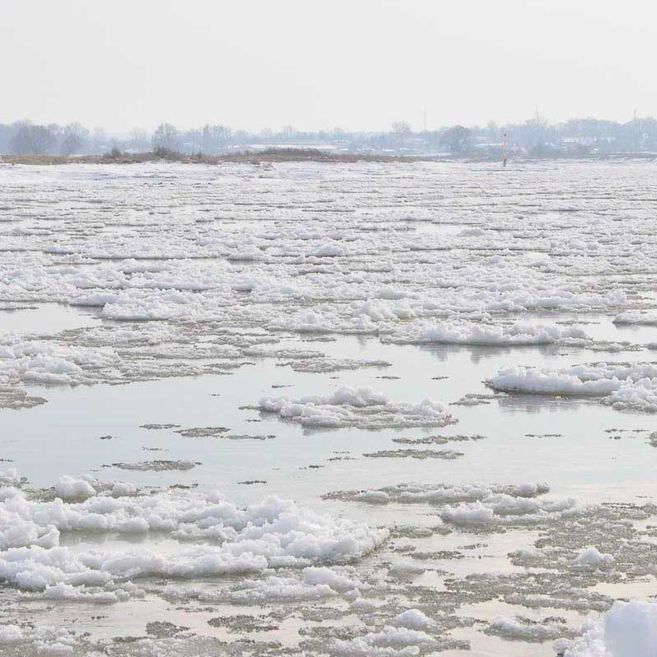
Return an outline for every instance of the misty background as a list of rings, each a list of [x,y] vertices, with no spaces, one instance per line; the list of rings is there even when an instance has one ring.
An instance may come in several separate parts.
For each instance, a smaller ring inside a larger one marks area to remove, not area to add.
[[[348,151],[432,154],[496,152],[506,129],[512,151],[537,154],[657,151],[655,120],[646,117],[657,114],[657,88],[653,67],[657,25],[657,5],[639,0],[541,0],[357,0],[276,0],[57,0],[1,0],[0,5],[0,59],[3,63],[0,110],[0,152],[7,154],[99,154],[115,149],[132,152],[163,148],[184,152],[222,153],[271,145],[318,147]]]
[[[232,153],[259,152],[274,149],[298,149],[342,153],[436,156],[500,157],[504,149],[504,133],[508,142],[507,152],[511,155],[536,157],[587,156],[622,154],[657,153],[657,120],[650,118],[638,118],[622,123],[594,119],[575,119],[559,124],[552,124],[539,115],[522,123],[500,126],[492,121],[483,127],[451,126],[436,130],[413,131],[407,122],[395,122],[387,132],[348,132],[338,129],[327,131],[301,131],[290,125],[278,131],[267,130],[250,132],[219,124],[184,130],[169,123],[160,124],[153,132],[136,129],[125,135],[113,135],[101,128],[90,130],[78,123],[63,126],[55,124],[41,125],[26,121],[0,125],[0,153],[14,155],[55,155],[67,157],[82,155],[117,155],[152,152],[165,158],[178,154],[195,155],[228,155]]]

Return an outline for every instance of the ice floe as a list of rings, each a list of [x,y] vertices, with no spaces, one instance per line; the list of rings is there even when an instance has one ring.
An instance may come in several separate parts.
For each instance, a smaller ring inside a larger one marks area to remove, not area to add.
[[[630,310],[616,316],[613,321],[616,325],[636,325],[657,326],[657,311],[636,311]]]
[[[616,602],[610,610],[599,620],[592,620],[588,625],[582,638],[566,645],[563,657],[653,657],[657,644],[657,603],[634,601],[632,602]]]
[[[371,632],[359,637],[349,640],[337,640],[333,648],[333,653],[341,657],[410,657],[419,653],[418,646],[429,646],[437,641],[424,631],[402,627],[386,626],[379,631]]]
[[[481,346],[515,346],[544,345],[558,343],[585,344],[588,336],[582,329],[574,327],[547,326],[539,324],[517,323],[510,326],[469,322],[442,322],[433,324],[425,323],[417,325],[412,324],[386,338],[388,340],[400,343],[425,344],[447,344]]]
[[[367,387],[357,388],[342,385],[329,396],[310,396],[294,399],[287,397],[265,397],[260,400],[258,407],[264,412],[277,414],[281,418],[309,427],[337,428],[350,426],[366,429],[381,429],[387,427],[419,427],[444,426],[456,421],[442,403],[428,399],[417,403],[395,402],[383,394]]]
[[[533,642],[541,642],[552,640],[559,639],[572,633],[565,624],[561,623],[547,622],[541,623],[524,618],[510,617],[501,617],[491,621],[487,633],[496,635],[506,639]]]
[[[235,573],[257,573],[272,567],[294,567],[349,562],[373,551],[385,541],[388,532],[317,513],[275,497],[241,509],[217,493],[163,492],[151,495],[115,496],[115,485],[96,486],[107,490],[82,501],[68,502],[56,497],[52,500],[32,499],[19,489],[5,486],[0,492],[0,578],[20,588],[40,590],[57,585],[103,587],[145,576],[188,578],[209,577]],[[109,553],[100,550],[74,551],[59,542],[62,532],[81,532],[133,536],[146,535],[150,532],[165,533],[175,540],[195,543],[172,554],[162,554],[147,544]],[[306,583],[340,590],[347,586],[347,580],[328,570],[318,568],[306,572]],[[88,497],[94,489],[87,481],[63,478],[55,489],[55,495],[64,492],[66,497]]]
[[[430,504],[436,506],[443,523],[456,527],[471,528],[501,528],[505,526],[519,526],[537,524],[569,518],[576,518],[586,512],[586,507],[574,498],[554,498],[545,495],[550,491],[546,484],[527,484],[515,486],[485,486],[481,485],[443,486],[426,486],[400,485],[377,490],[337,492],[327,494],[326,498],[343,499],[376,505],[397,504]]]
[[[650,412],[657,412],[657,364],[651,363],[624,364],[603,362],[589,365],[579,365],[561,369],[517,366],[506,367],[486,382],[488,386],[497,391],[510,393],[583,397],[602,397],[604,402],[617,408]]]
[[[595,547],[589,547],[581,550],[573,562],[573,566],[586,569],[589,568],[609,568],[614,562],[614,557],[610,554],[602,553]]]
[[[61,498],[65,500],[74,499],[85,499],[96,495],[96,491],[90,483],[83,479],[77,479],[64,474],[55,485],[55,493]]]

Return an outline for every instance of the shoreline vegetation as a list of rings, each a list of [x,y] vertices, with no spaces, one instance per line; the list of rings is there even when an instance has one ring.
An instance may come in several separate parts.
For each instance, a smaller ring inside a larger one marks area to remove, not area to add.
[[[150,162],[174,162],[188,164],[201,164],[218,165],[228,163],[260,164],[303,161],[335,163],[376,162],[494,162],[501,161],[500,157],[464,155],[398,155],[359,153],[338,153],[312,148],[271,148],[263,150],[245,151],[227,154],[215,155],[200,153],[189,154],[165,150],[160,150],[131,153],[116,150],[100,155],[0,155],[0,164],[13,165],[111,164],[136,164]],[[551,160],[610,160],[657,159],[657,153],[648,152],[636,153],[619,152],[615,153],[528,155],[515,155],[509,160],[525,162]]]

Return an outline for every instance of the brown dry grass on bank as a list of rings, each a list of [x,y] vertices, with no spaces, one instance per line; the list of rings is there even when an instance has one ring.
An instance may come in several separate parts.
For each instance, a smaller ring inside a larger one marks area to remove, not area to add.
[[[129,153],[114,151],[101,155],[68,156],[45,155],[0,155],[0,164],[35,165],[56,165],[81,163],[90,164],[132,164],[150,162],[175,162],[189,164],[202,164],[217,165],[229,163],[261,164],[283,162],[315,162],[338,163],[373,162],[456,162],[499,163],[501,158],[491,155],[484,155],[477,157],[466,155],[417,156],[327,152],[312,148],[271,148],[260,151],[245,151],[222,155],[209,155],[201,153],[187,154],[164,150],[153,152]],[[585,156],[570,154],[539,156],[515,155],[510,161],[528,163],[544,161],[571,160],[657,160],[657,153],[604,153]]]
[[[91,164],[130,164],[163,161],[191,164],[254,163],[311,161],[335,163],[374,162],[408,162],[432,159],[412,156],[395,156],[348,153],[334,153],[313,149],[298,148],[278,149],[274,148],[255,152],[247,151],[223,155],[185,154],[169,151],[134,153],[112,152],[101,155],[88,155],[71,157],[48,155],[0,155],[0,163],[31,165],[55,165],[80,163]]]

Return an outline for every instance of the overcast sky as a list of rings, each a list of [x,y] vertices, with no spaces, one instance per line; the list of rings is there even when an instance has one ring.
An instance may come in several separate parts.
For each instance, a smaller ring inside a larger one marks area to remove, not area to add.
[[[80,122],[122,133],[136,126],[149,129],[166,120],[184,128],[219,122],[247,130],[292,125],[300,129],[332,128],[386,130],[393,121],[407,121],[415,128],[422,128],[424,107],[428,128],[457,123],[469,125],[524,120],[537,110],[552,122],[579,115],[628,121],[635,108],[640,115],[657,114],[657,3],[648,0],[271,0],[0,0],[0,123],[29,117],[36,122]]]

